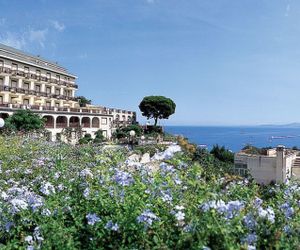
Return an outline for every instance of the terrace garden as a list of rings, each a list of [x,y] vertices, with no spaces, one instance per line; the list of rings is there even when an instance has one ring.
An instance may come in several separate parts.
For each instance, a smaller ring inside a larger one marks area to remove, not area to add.
[[[279,185],[261,187],[251,180],[231,175],[227,163],[221,162],[208,152],[200,150],[188,145],[151,148],[151,159],[144,163],[134,156],[147,153],[147,149],[138,148],[135,152],[129,151],[126,147],[85,145],[72,146],[62,143],[50,143],[40,139],[9,136],[0,138],[0,210],[0,249],[7,249],[299,249],[300,219],[300,183],[292,182]]]

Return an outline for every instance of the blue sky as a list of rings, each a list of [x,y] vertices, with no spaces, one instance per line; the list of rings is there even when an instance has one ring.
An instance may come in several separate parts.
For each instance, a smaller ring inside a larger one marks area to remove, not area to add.
[[[54,0],[0,0],[0,42],[12,46],[57,62],[67,68],[78,76],[79,94],[88,97],[96,104],[139,111],[137,106],[145,95],[164,95],[173,99],[177,105],[176,114],[161,124],[180,125],[246,125],[272,123],[286,123],[300,121],[300,92],[298,88],[300,81],[300,1],[292,0],[83,0],[62,1]],[[140,121],[144,122],[139,114]]]

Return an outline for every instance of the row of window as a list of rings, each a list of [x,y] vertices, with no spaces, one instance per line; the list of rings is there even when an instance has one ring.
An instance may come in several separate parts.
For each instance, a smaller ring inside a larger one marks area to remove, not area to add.
[[[120,121],[120,116],[121,115],[117,114],[115,119],[117,122]],[[125,121],[126,120],[126,116],[124,115],[122,115],[122,121]],[[127,120],[130,121],[131,121],[131,116],[128,116]]]
[[[11,66],[11,70],[14,71],[18,71],[19,69],[19,68],[18,64],[14,63],[12,63]],[[65,77],[67,76],[61,77],[60,75],[56,75],[56,79],[59,81],[60,81],[62,77],[65,80],[69,81],[71,80],[70,77]],[[32,72],[28,66],[24,66],[24,69],[23,70],[25,74],[30,73]],[[35,73],[37,76],[41,76],[41,70],[37,69],[36,69]],[[51,79],[52,76],[50,72],[46,72],[46,77],[49,79]],[[4,61],[2,60],[0,60],[0,67],[4,67]]]
[[[23,102],[22,104],[24,105],[28,105],[30,104],[30,100],[26,98],[25,99],[24,97]],[[3,104],[4,102],[4,97],[2,96],[0,96],[0,104]],[[50,101],[46,101],[45,106],[49,107],[51,106],[51,102]],[[15,97],[11,97],[10,99],[10,103],[14,103],[15,101],[13,100],[17,98]],[[55,102],[55,107],[60,107],[60,103],[59,102]]]
[[[72,97],[72,90],[64,89],[63,91],[63,95],[70,97]],[[15,88],[19,87],[18,86],[18,81],[16,80],[11,80],[10,83],[10,87]],[[37,92],[41,92],[41,84],[35,84],[34,89]],[[24,82],[23,85],[23,89],[29,90],[30,88],[30,83],[26,82]],[[47,94],[51,94],[51,88],[51,86],[47,86],[47,84],[45,89]],[[55,88],[55,92],[53,93],[52,94],[59,95],[60,95],[61,91],[60,93],[61,89],[59,88]],[[0,85],[4,86],[4,79],[2,78],[0,78]]]

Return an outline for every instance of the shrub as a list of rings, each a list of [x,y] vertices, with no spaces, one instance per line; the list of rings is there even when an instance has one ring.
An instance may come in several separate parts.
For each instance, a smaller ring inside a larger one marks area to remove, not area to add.
[[[95,132],[95,140],[94,138],[93,143],[103,143],[101,142],[105,141],[106,138],[104,137],[103,132],[100,128],[99,130]]]
[[[219,145],[214,145],[211,151],[209,152],[212,154],[218,159],[221,161],[229,163],[233,163],[234,161],[234,153],[231,151],[227,149],[226,150],[224,146],[220,147]]]
[[[142,128],[138,125],[133,124],[131,125],[130,125],[121,129],[121,131],[125,133],[127,137],[128,135],[129,137],[129,133],[131,130],[135,131],[136,135],[137,136],[141,136],[142,132]]]
[[[5,121],[5,129],[9,130],[10,131],[22,131],[26,132],[43,129],[45,121],[38,115],[34,113],[30,110],[26,110],[22,109],[23,110],[17,110],[13,115],[8,117]]]

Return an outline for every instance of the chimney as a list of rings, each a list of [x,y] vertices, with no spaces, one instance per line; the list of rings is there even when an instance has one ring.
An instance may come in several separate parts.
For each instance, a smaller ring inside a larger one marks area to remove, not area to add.
[[[284,159],[285,151],[285,146],[282,145],[278,145],[276,149],[276,183],[281,183],[285,181],[285,163]]]

